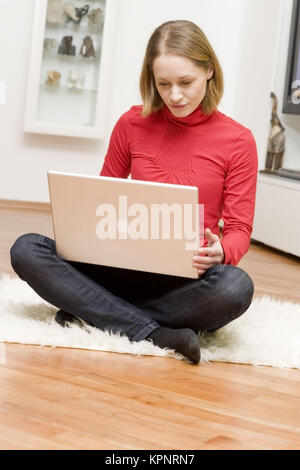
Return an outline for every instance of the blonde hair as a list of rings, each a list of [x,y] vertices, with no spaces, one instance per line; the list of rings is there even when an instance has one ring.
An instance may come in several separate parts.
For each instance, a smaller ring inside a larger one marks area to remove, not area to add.
[[[196,66],[201,67],[206,71],[212,66],[214,73],[213,77],[208,81],[206,93],[201,104],[203,113],[208,114],[212,113],[217,107],[223,95],[224,87],[223,73],[219,62],[213,49],[204,33],[195,23],[185,20],[177,20],[165,22],[154,30],[148,42],[147,46],[140,78],[140,91],[143,103],[143,109],[141,115],[145,117],[152,113],[157,111],[164,106],[164,102],[158,92],[156,86],[153,71],[153,62],[160,55],[169,53],[183,56],[190,59]]]

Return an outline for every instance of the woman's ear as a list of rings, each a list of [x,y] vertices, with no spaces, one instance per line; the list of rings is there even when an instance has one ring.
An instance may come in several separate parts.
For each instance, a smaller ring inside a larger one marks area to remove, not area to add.
[[[214,69],[212,64],[211,63],[208,70],[208,74],[207,79],[209,80],[213,77],[214,73]]]

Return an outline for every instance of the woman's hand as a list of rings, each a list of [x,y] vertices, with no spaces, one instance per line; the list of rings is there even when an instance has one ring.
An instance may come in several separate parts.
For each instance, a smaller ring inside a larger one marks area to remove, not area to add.
[[[213,234],[210,229],[207,228],[205,231],[205,236],[208,241],[208,246],[206,247],[199,248],[199,255],[194,256],[193,261],[193,267],[197,268],[199,274],[202,274],[211,267],[222,263],[224,259],[224,252],[221,244],[218,235]]]

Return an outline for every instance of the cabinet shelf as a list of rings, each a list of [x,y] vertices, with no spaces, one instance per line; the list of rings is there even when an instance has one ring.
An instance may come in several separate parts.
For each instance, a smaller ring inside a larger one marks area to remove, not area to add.
[[[284,188],[293,189],[297,189],[295,190],[300,191],[300,181],[296,180],[297,179],[288,178],[281,176],[274,175],[260,172],[258,176],[258,182],[261,182],[267,184]]]
[[[65,23],[60,23],[47,21],[46,26],[49,32],[52,30],[59,31],[63,33],[78,32],[85,34],[96,34],[100,33],[103,29],[103,23],[102,23],[98,25],[90,25],[82,23],[77,24],[73,22]]]
[[[92,65],[96,64],[100,61],[101,55],[101,53],[96,52],[96,53],[95,57],[91,56],[92,57],[86,57],[76,52],[76,55],[62,54],[57,53],[59,52],[48,52],[44,51],[43,56],[44,60],[49,60],[59,62],[63,61],[64,62],[75,63],[87,65],[88,64],[92,64]]]
[[[280,168],[279,170],[267,170],[269,169],[260,170],[260,173],[263,174],[271,175],[280,178],[285,178],[295,180],[300,182],[300,171],[291,169]]]
[[[57,85],[49,85],[42,83],[40,85],[41,89],[44,89],[45,92],[53,93],[58,94],[62,94],[67,92],[70,93],[85,93],[83,92],[90,93],[97,93],[97,89],[91,89],[83,87],[81,88],[64,86],[60,85],[56,86]]]

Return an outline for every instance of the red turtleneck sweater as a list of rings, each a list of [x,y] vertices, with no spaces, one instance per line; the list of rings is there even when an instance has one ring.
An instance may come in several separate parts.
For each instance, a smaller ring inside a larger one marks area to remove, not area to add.
[[[217,110],[209,115],[202,113],[201,104],[187,117],[175,117],[166,106],[145,118],[141,116],[142,105],[134,105],[117,120],[111,135],[109,145],[100,176],[127,178],[130,173],[132,179],[194,186],[198,186],[199,204],[204,204],[204,226],[219,235],[218,223],[221,217],[224,223],[221,242],[225,256],[222,263],[236,265],[248,251],[254,216],[258,161],[256,144],[253,135],[249,129]],[[204,246],[208,245],[204,238]]]

